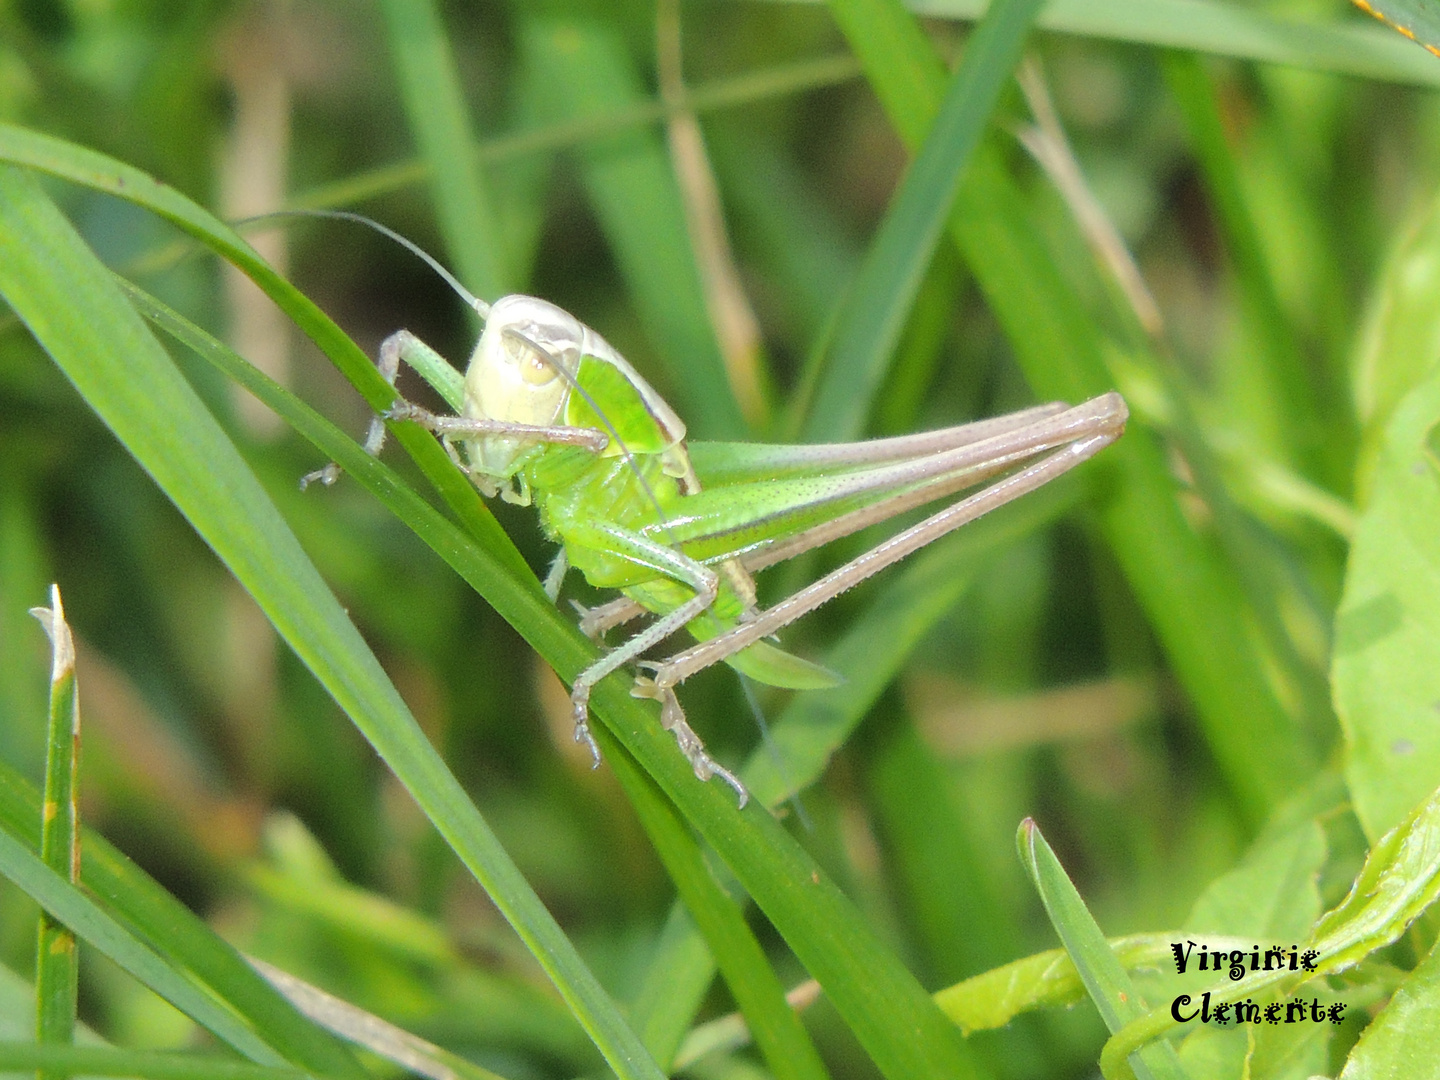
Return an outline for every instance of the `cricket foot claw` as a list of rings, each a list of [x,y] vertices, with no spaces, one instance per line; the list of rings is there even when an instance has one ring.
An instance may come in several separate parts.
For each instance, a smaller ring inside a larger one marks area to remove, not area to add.
[[[592,769],[598,768],[601,762],[600,750],[590,731],[588,723],[588,702],[589,692],[588,687],[576,687],[572,695],[572,713],[574,721],[574,742],[586,744],[592,755]]]
[[[301,491],[306,490],[311,483],[318,482],[328,487],[333,485],[341,475],[341,468],[337,463],[331,462],[321,469],[310,472],[300,478],[299,485]]]
[[[737,809],[744,809],[750,796],[740,779],[709,756],[699,737],[688,724],[673,688],[660,686],[652,679],[637,677],[631,692],[633,697],[657,700],[661,703],[661,717],[662,727],[672,732],[682,753],[690,763],[696,778],[703,782],[717,776],[734,790],[738,799]]]

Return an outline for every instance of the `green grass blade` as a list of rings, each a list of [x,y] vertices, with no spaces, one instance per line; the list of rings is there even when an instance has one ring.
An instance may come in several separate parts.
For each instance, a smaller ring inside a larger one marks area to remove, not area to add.
[[[1440,56],[1440,9],[1430,0],[1355,0],[1356,5],[1390,26],[1409,39],[1419,44],[1436,56]]]
[[[706,942],[776,1080],[826,1080],[829,1075],[798,1016],[785,999],[785,991],[744,917],[741,906],[728,894],[706,864],[701,850],[675,809],[637,765],[607,737],[605,752],[651,840]]]
[[[1033,820],[1025,819],[1016,833],[1020,856],[1041,897],[1047,913],[1109,1030],[1114,1033],[1147,1012],[1129,977]],[[1130,1063],[1139,1080],[1185,1080],[1186,1074],[1173,1047],[1169,1043],[1150,1046],[1131,1056]]]
[[[774,808],[815,782],[935,621],[959,601],[990,554],[1045,524],[1072,506],[1079,493],[1078,483],[1065,477],[1027,499],[1001,508],[918,556],[823,658],[824,666],[846,677],[843,687],[797,695],[772,726],[770,741],[752,754],[741,774],[754,799]],[[654,1029],[656,1042],[645,1041],[662,1063],[676,1052],[716,966],[700,933],[681,905],[673,908],[647,981],[647,989],[631,1011],[638,1029]],[[691,995],[669,993],[675,984],[696,988]]]
[[[652,712],[637,705],[619,678],[604,681],[596,690],[595,711],[717,851],[816,978],[886,1074],[900,1076],[912,1069],[942,1069],[958,1077],[973,1074],[948,1024],[914,980],[876,938],[836,887],[769,815],[736,814],[730,792],[697,784],[670,738],[660,730]],[[462,576],[499,608],[563,677],[572,677],[593,659],[593,650],[544,598],[534,603],[531,590],[509,586],[494,559],[400,483],[389,469],[225,347],[134,292],[151,316],[232,375],[393,509]],[[807,880],[811,886],[797,893],[790,884]],[[686,968],[693,974],[702,969],[694,963]]]
[[[579,156],[583,181],[638,313],[670,377],[663,389],[697,438],[740,439],[747,432],[708,315],[686,224],[683,205],[665,148],[657,133],[636,131],[593,142]],[[592,17],[522,11],[519,34],[526,72],[524,90],[545,120],[578,119],[642,103],[642,89],[622,39],[612,26]]]
[[[529,157],[570,149],[591,141],[660,123],[666,117],[666,105],[656,98],[647,98],[606,112],[527,127],[512,133],[480,139],[476,154],[481,165],[501,166]],[[852,57],[846,54],[797,60],[695,84],[689,88],[687,103],[698,115],[839,84],[857,78],[860,72]],[[310,188],[291,198],[289,206],[320,209],[350,205],[423,182],[430,174],[428,161],[414,159],[396,162]]]
[[[835,344],[803,432],[804,441],[847,440],[861,433],[950,212],[960,180],[1005,84],[1019,58],[1024,39],[1041,4],[1039,0],[995,0],[971,38],[922,145],[892,201],[847,296],[834,337]]]
[[[1201,168],[1235,275],[1248,325],[1262,347],[1254,367],[1265,382],[1264,399],[1277,415],[1284,446],[1294,457],[1289,463],[1309,475],[1333,477],[1338,467],[1335,451],[1342,447],[1321,422],[1313,376],[1282,303],[1261,246],[1260,236],[1243,191],[1233,154],[1227,139],[1215,90],[1200,58],[1192,53],[1169,52],[1163,56],[1164,74],[1187,128],[1193,152]]]
[[[449,255],[463,283],[475,294],[491,301],[512,290],[502,246],[503,240],[474,150],[475,141],[450,45],[434,0],[381,0],[405,112],[427,170],[442,232]]]
[[[353,1005],[260,961],[254,961],[267,977],[313,1020],[368,1051],[401,1067],[404,1071],[435,1080],[503,1080],[496,1074]]]
[[[1400,38],[1362,20],[1310,22],[1281,18],[1258,7],[1222,0],[1051,0],[1037,22],[1041,29],[1129,43],[1181,49],[1361,77],[1427,86],[1440,85],[1440,68]],[[944,18],[976,19],[985,8],[985,0],[913,0],[907,5],[918,14]]]
[[[1242,592],[1233,572],[1193,530],[1181,512],[1162,447],[1151,433],[1133,421],[1125,436],[1094,467],[1113,470],[1113,485],[1099,515],[1106,537],[1153,624],[1184,687],[1195,702],[1209,744],[1247,813],[1257,825],[1303,773],[1307,756],[1255,655],[1232,646],[1249,635]],[[981,146],[967,176],[952,225],[954,237],[1012,345],[1029,382],[1041,399],[1083,400],[1114,385],[1104,362],[1106,342],[1034,233],[1026,204],[993,148]],[[944,93],[945,71],[933,48],[897,0],[832,0],[831,6],[893,124],[907,145],[917,146]]]
[[[41,817],[41,858],[45,865],[73,885],[80,879],[78,776],[80,721],[73,638],[65,620],[59,587],[51,585],[51,607],[31,609],[50,637],[52,656],[44,799]],[[73,1042],[78,992],[78,956],[74,932],[46,911],[39,916],[36,962],[36,1042],[65,1046]],[[36,1080],[53,1080],[55,1072],[41,1071]]]
[[[163,998],[245,1056],[263,1065],[282,1065],[284,1060],[235,1015],[213,1000],[69,882],[49,868],[35,853],[7,830],[0,830],[0,874],[6,876],[61,922]]]
[[[274,625],[386,761],[529,946],[609,1062],[621,1076],[658,1076],[658,1072],[605,993],[514,865],[428,741],[373,656],[250,471],[102,268],[30,177],[8,168],[3,174],[0,290],[82,393],[256,599]]]
[[[209,1055],[189,1053],[133,1050],[102,1047],[46,1046],[0,1041],[0,1072],[36,1069],[38,1075],[136,1076],[145,1080],[306,1080],[307,1074],[297,1069],[254,1065]]]
[[[800,959],[825,988],[827,996],[885,1075],[974,1075],[974,1069],[953,1028],[895,956],[883,946],[859,912],[781,826],[760,810],[736,814],[732,793],[697,783],[670,737],[659,729],[654,712],[630,698],[624,679],[615,676],[597,687],[592,703],[596,712],[728,865]],[[354,703],[352,718],[409,788],[440,831],[486,885],[524,886],[507,868],[497,884],[480,855],[492,854],[490,834],[475,835],[477,815],[410,720],[400,736],[369,710],[386,708],[394,698],[393,686],[371,683],[372,701],[347,679],[360,669],[328,688],[345,706]],[[563,678],[571,678],[594,659],[594,648],[547,602],[530,572],[493,572],[505,552],[483,551],[427,506],[432,533],[424,538],[497,608]],[[275,544],[292,544],[288,530],[266,502],[263,523],[232,522],[233,534],[206,535],[213,546],[227,550],[235,544],[247,564],[258,557],[278,572]],[[303,660],[328,660],[330,623],[316,627],[316,640],[298,636],[312,627],[295,623],[281,610],[280,632],[298,634],[294,645]],[[147,397],[126,404],[135,412],[107,418],[122,428],[139,422],[146,440],[170,429],[171,421],[154,419]],[[28,273],[16,273],[6,286],[32,291],[61,261],[27,258]],[[274,600],[275,579],[265,576],[245,581],[264,607]],[[77,169],[72,178],[114,191],[108,177]],[[47,299],[67,311],[75,290],[58,289]],[[96,362],[84,372],[103,380],[121,378]],[[0,158],[14,146],[12,129],[0,128]],[[152,473],[168,476],[178,465],[163,458],[151,464]],[[574,954],[564,938],[554,963],[567,965]],[[314,602],[343,621],[327,592]],[[334,455],[346,467],[364,453],[351,441],[349,457]],[[367,651],[363,659],[343,654],[335,662],[374,664]],[[94,301],[86,307],[89,326],[103,309]],[[229,516],[238,510],[232,497],[217,510]],[[95,357],[110,353],[109,338],[95,345]],[[65,154],[39,154],[48,169]],[[121,370],[129,374],[137,361],[128,355]],[[295,609],[310,619],[309,599]],[[384,467],[359,461],[353,471]],[[242,494],[254,481],[235,481]],[[189,492],[175,492],[178,501],[189,502]],[[504,910],[512,896],[496,895]],[[186,203],[186,215],[204,214]],[[341,635],[355,633],[346,621]]]
[[[695,921],[681,900],[673,904],[647,968],[644,981],[630,1008],[631,1021],[647,1047],[665,1069],[671,1067],[702,1003],[716,971],[716,964]]]
[[[1000,894],[995,875],[977,848],[974,828],[957,799],[954,771],[921,736],[912,718],[896,708],[897,713],[866,731],[871,736],[855,749],[862,760],[867,801],[895,895],[911,939],[918,944],[932,981],[945,983],[991,968],[1023,952],[1022,942],[1010,908]]]
[[[396,401],[396,391],[383,380],[369,358],[317,305],[277,273],[232,229],[172,188],[157,181],[140,170],[81,146],[0,122],[0,159],[48,173],[140,205],[175,225],[244,271],[329,358],[374,410],[382,411]],[[457,471],[435,439],[412,425],[399,425],[394,434],[463,524],[521,578],[529,574],[527,565],[466,478]]]
[[[769,816],[736,813],[730,793],[697,783],[650,711],[639,707],[618,679],[607,680],[596,689],[595,711],[720,854],[818,980],[887,1075],[905,1075],[910,1068],[942,1068],[957,1076],[973,1075],[947,1024],[913,979],[881,945],[852,906],[784,831]],[[508,587],[494,559],[396,479],[391,471],[318,415],[213,339],[134,290],[130,293],[150,317],[234,377],[375,494],[471,584],[499,608],[563,677],[572,677],[593,659],[593,650],[544,598],[530,607],[534,595],[527,589]],[[690,983],[709,982],[702,951],[680,936],[676,945]],[[657,1037],[679,1044],[673,1029],[684,1010],[663,1014],[656,1009]],[[810,881],[811,887],[796,894],[790,882]],[[919,1039],[902,1036],[919,1030]]]
[[[315,1073],[357,1079],[366,1075],[349,1052],[299,1015],[235,951],[195,915],[99,835],[84,830],[81,884],[148,940],[173,966],[189,972],[239,1013],[285,1058]],[[41,796],[22,777],[0,762],[0,827],[38,853],[40,842]]]

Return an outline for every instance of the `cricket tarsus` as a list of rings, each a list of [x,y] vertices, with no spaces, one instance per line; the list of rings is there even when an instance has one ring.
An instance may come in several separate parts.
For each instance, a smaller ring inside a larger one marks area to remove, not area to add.
[[[389,421],[415,421],[438,435],[450,457],[484,494],[538,507],[545,532],[562,548],[544,584],[553,603],[569,566],[579,570],[594,587],[621,590],[623,598],[582,612],[581,629],[595,641],[607,630],[648,612],[657,618],[579,673],[572,682],[573,734],[599,764],[601,754],[588,725],[590,691],[603,677],[634,661],[654,675],[635,677],[631,695],[659,702],[662,722],[701,781],[718,777],[734,790],[742,808],[749,796],[739,778],[712,759],[686,719],[673,689],[691,675],[722,660],[760,681],[791,689],[834,685],[837,676],[781,651],[767,640],[796,619],[945,534],[1069,471],[1121,435],[1127,414],[1123,398],[1111,392],[1074,407],[1054,403],[959,427],[872,442],[798,447],[709,444],[692,459],[683,422],[635,369],[595,332],[558,307],[531,297],[509,295],[487,306],[444,275],[486,322],[463,379],[441,356],[404,329],[384,340],[376,366],[392,389],[402,360],[418,371],[460,415],[438,415],[402,399],[372,421],[364,444],[368,453],[379,454]],[[986,484],[766,610],[757,608],[753,572],[914,508]],[[661,660],[642,660],[643,653],[687,626],[701,642]],[[333,463],[302,478],[301,485],[334,483],[341,470]]]

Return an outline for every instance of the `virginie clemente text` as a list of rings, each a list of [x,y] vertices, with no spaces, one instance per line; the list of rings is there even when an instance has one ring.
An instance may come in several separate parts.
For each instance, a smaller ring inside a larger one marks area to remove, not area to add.
[[[1212,1002],[1212,993],[1207,991],[1196,1004],[1188,993],[1177,996],[1171,1004],[1171,1016],[1180,1024],[1199,1019],[1201,1023],[1237,1024],[1325,1022],[1341,1024],[1346,1006],[1341,1001],[1325,1005],[1317,998],[1308,1002],[1301,999],[1263,1004],[1248,998],[1240,1002]],[[1231,980],[1238,981],[1255,972],[1287,971],[1314,972],[1319,953],[1312,949],[1301,951],[1298,946],[1273,946],[1262,951],[1258,945],[1249,950],[1212,951],[1192,941],[1170,943],[1178,974],[1183,975],[1189,970],[1227,972]]]

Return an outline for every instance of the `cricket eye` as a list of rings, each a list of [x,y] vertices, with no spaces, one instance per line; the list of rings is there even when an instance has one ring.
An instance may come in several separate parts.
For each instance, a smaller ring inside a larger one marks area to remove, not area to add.
[[[505,350],[511,362],[524,382],[533,386],[543,386],[553,381],[559,375],[555,365],[530,338],[517,333],[506,333],[503,338]]]
[[[519,367],[521,378],[527,383],[534,385],[544,385],[554,380],[558,373],[554,365],[534,349],[527,349],[526,354],[521,360]]]

